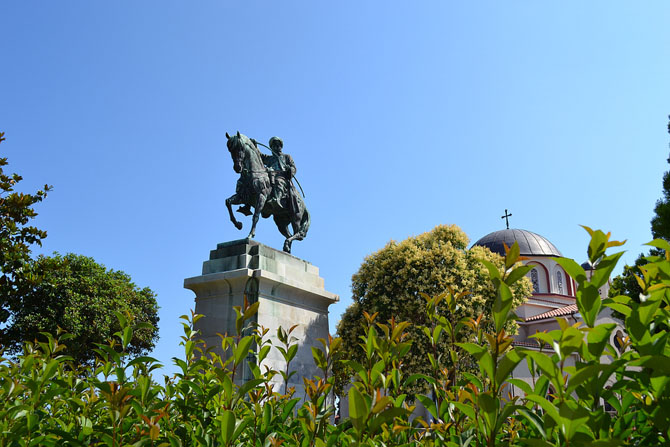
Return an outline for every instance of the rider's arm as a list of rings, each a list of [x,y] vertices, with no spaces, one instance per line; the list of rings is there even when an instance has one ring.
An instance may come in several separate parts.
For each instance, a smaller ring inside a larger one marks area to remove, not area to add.
[[[297,170],[293,160],[291,156],[287,154],[286,153],[285,161],[285,165],[287,169],[287,171],[291,171],[290,172],[291,177],[295,176]]]

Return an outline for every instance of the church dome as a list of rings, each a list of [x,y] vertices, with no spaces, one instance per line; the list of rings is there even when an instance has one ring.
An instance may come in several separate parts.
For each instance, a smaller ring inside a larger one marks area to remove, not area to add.
[[[507,229],[490,233],[477,241],[472,245],[487,247],[492,251],[504,256],[505,254],[504,243],[510,248],[516,240],[520,248],[520,254],[527,256],[549,256],[562,257],[561,252],[548,240],[542,236],[526,230],[518,229]]]

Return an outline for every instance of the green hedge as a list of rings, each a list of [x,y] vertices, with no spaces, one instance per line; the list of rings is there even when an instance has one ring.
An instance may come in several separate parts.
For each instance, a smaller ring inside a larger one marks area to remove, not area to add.
[[[431,345],[449,340],[449,357],[468,352],[480,361],[479,375],[445,368],[443,358],[430,356],[431,374],[406,376],[401,361],[412,345],[406,334],[407,322],[378,322],[375,315],[368,315],[361,343],[365,361],[338,360],[356,372],[347,396],[350,418],[334,424],[332,373],[341,344],[338,339],[322,340],[323,349],[313,349],[314,359],[324,375],[304,382],[304,395],[284,386],[272,389],[271,378],[285,383],[291,373],[290,362],[297,351],[288,331],[279,332],[279,346],[271,346],[262,327],[253,334],[222,338],[222,351],[231,354],[224,358],[202,350],[192,327],[193,318],[184,317],[183,358],[173,360],[181,372],[158,381],[151,373],[160,365],[151,357],[132,358],[125,352],[133,335],[133,324],[120,314],[122,328],[116,340],[98,348],[96,365],[81,370],[62,353],[68,336],[44,336],[44,341],[28,345],[17,359],[0,359],[0,446],[343,446],[370,445],[483,446],[506,445],[565,446],[670,445],[670,291],[670,244],[657,240],[650,244],[665,251],[666,256],[650,258],[639,281],[644,293],[639,303],[623,296],[602,301],[597,292],[607,281],[621,254],[606,255],[606,249],[620,244],[601,231],[592,231],[588,253],[595,270],[591,279],[575,261],[561,258],[560,263],[579,285],[577,303],[585,324],[571,325],[559,319],[561,329],[537,335],[538,343],[549,347],[543,352],[514,346],[504,327],[513,316],[510,287],[529,270],[518,262],[518,245],[508,251],[505,272],[485,262],[497,293],[489,333],[484,332],[482,320],[451,321],[435,308],[454,309],[458,298],[449,292],[425,299],[430,323],[421,330]],[[260,363],[271,349],[279,349],[288,364],[283,371],[267,371],[250,364],[255,378],[238,387],[235,376],[253,349]],[[594,325],[602,307],[609,307],[624,315],[627,335],[620,350],[609,343],[615,324]],[[534,375],[532,386],[511,377],[512,370],[523,361]],[[257,309],[256,305],[237,310],[238,334],[249,334],[244,325]],[[426,395],[410,396],[404,392],[416,381],[425,381],[431,391]],[[466,329],[477,332],[477,343],[457,343],[459,331]],[[411,416],[417,400],[431,412],[430,421]],[[524,397],[511,397],[510,383],[526,391]],[[565,366],[569,355],[578,359],[574,366]],[[557,392],[550,396],[546,393],[550,386]]]

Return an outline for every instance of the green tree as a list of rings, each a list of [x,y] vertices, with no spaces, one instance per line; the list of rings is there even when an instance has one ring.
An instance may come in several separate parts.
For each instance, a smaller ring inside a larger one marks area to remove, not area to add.
[[[656,202],[654,212],[655,214],[651,221],[651,230],[654,238],[661,238],[670,241],[670,171],[666,171],[663,176],[663,197]],[[670,117],[669,115],[668,129],[668,133],[670,133]],[[670,165],[670,157],[666,160]]]
[[[45,185],[44,189],[32,194],[27,194],[15,191],[15,187],[23,179],[18,173],[6,174],[3,167],[8,164],[7,158],[0,158],[0,323],[6,323],[20,304],[19,297],[23,289],[29,288],[33,278],[28,267],[31,260],[30,253],[30,246],[34,244],[41,245],[41,240],[46,237],[46,232],[28,224],[37,214],[32,206],[43,200],[50,189],[50,185]],[[4,132],[0,132],[0,143],[5,140]]]
[[[17,174],[5,174],[3,167],[7,165],[7,158],[0,158],[0,345],[11,353],[19,352],[24,342],[38,338],[40,332],[56,333],[59,327],[74,335],[67,352],[81,363],[91,363],[94,357],[93,349],[113,336],[121,328],[113,311],[127,312],[142,328],[135,332],[128,349],[129,353],[135,355],[144,353],[153,347],[157,339],[157,305],[154,293],[149,288],[139,289],[125,273],[106,269],[89,257],[73,255],[31,258],[32,244],[40,245],[47,232],[30,225],[30,221],[37,215],[33,206],[44,199],[51,187],[47,185],[32,195],[15,191],[16,186],[23,178]],[[0,132],[0,142],[5,140],[4,133]],[[151,327],[140,323],[150,323]]]
[[[0,341],[11,352],[17,352],[21,349],[23,342],[38,339],[41,332],[57,333],[59,326],[74,337],[68,342],[67,354],[71,355],[80,364],[92,363],[95,356],[93,349],[114,337],[114,333],[121,329],[114,311],[129,315],[135,325],[139,325],[139,329],[135,330],[126,351],[132,355],[141,355],[152,349],[158,338],[157,324],[159,319],[156,312],[158,308],[154,293],[148,288],[138,288],[126,273],[106,268],[89,257],[72,254],[62,255],[56,254],[50,257],[40,256],[31,263],[32,273],[40,278],[31,289],[22,295],[19,308],[13,312],[11,320],[7,326],[0,331]]]
[[[479,260],[488,260],[504,271],[504,259],[487,248],[477,246],[467,249],[468,239],[465,233],[456,226],[439,225],[431,231],[399,242],[391,241],[382,249],[366,257],[358,271],[352,278],[352,295],[354,302],[344,313],[337,329],[343,345],[342,357],[362,361],[359,345],[365,321],[364,311],[370,314],[378,313],[375,321],[383,323],[392,318],[398,321],[410,321],[413,325],[406,330],[413,344],[410,352],[403,360],[403,367],[410,373],[428,373],[430,366],[427,356],[430,341],[417,326],[429,324],[426,309],[426,300],[421,293],[431,296],[439,295],[451,288],[455,294],[467,293],[462,296],[454,314],[450,316],[444,307],[436,310],[454,322],[467,318],[477,319],[482,314],[484,326],[490,325],[490,314],[496,291],[488,278],[487,270]],[[533,292],[530,281],[524,278],[513,286],[515,308]],[[469,356],[463,355],[461,368],[471,369]],[[516,328],[512,323],[507,329],[513,332]],[[475,335],[471,332],[463,338],[471,338]]]
[[[656,248],[652,248],[648,255],[641,253],[636,260],[633,266],[625,265],[622,274],[614,278],[610,289],[609,296],[626,295],[639,302],[639,297],[642,290],[636,276],[641,277],[640,267],[648,263],[646,256],[657,256],[662,255],[662,250]],[[670,242],[670,170],[664,173],[662,182],[663,192],[663,196],[656,202],[654,210],[654,215],[651,221],[651,231],[654,239],[663,239]],[[667,129],[670,134],[670,115]],[[666,160],[670,165],[670,157]]]

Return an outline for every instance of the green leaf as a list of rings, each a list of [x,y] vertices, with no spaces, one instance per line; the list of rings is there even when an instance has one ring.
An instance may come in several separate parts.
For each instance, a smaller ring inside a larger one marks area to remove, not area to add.
[[[487,269],[489,273],[490,278],[493,279],[501,279],[501,275],[499,270],[497,266],[488,260],[480,259],[479,262],[481,262]]]
[[[603,257],[597,264],[590,281],[595,287],[599,288],[606,284],[608,281],[612,272],[623,254],[623,252],[619,252],[608,256]]]
[[[525,396],[526,395],[534,393],[529,383],[520,379],[511,378],[507,379],[507,383],[508,383],[515,386],[524,392]]]
[[[242,316],[242,320],[244,321],[248,320],[254,315],[258,312],[258,310],[260,302],[255,302],[249,306]]]
[[[638,317],[641,324],[647,327],[651,322],[663,299],[664,291],[660,290],[650,294],[645,301],[640,303],[638,309]]]
[[[294,359],[297,353],[299,346],[296,344],[290,346],[287,352],[287,361],[290,361]]]
[[[58,369],[58,364],[59,364],[58,360],[53,360],[49,361],[45,367],[43,372],[42,375],[42,381],[43,383],[51,379]]]
[[[236,424],[232,439],[234,440],[239,439],[242,433],[242,432],[246,427],[246,426],[254,420],[253,417],[247,417],[245,418],[237,421]]]
[[[428,383],[432,385],[436,383],[435,379],[429,376],[423,374],[417,373],[418,374],[413,374],[406,378],[405,381],[405,385],[410,385],[417,381],[422,379],[427,381]]]
[[[553,258],[567,273],[571,277],[580,285],[588,280],[584,269],[576,262],[572,259],[566,258]]]
[[[388,424],[392,422],[396,417],[405,417],[409,412],[405,409],[396,407],[392,407],[385,410],[375,417],[369,426],[371,434],[375,434],[383,424]]]
[[[285,405],[282,411],[281,417],[280,418],[280,422],[283,424],[287,420],[289,416],[293,414],[293,410],[298,402],[302,399],[299,398],[295,398],[290,400],[285,404]]]
[[[352,386],[349,391],[348,395],[349,401],[349,413],[352,423],[357,431],[361,432],[370,412],[370,405],[368,401],[355,386]]]
[[[529,401],[536,403],[545,411],[547,415],[553,419],[556,424],[561,425],[562,420],[558,410],[554,405],[545,398],[541,396],[532,394],[533,395],[527,395],[526,398]]]
[[[547,438],[544,426],[544,422],[541,417],[534,412],[527,408],[523,407],[520,407],[516,409],[518,413],[531,423],[532,427],[541,435],[543,439]]]
[[[588,332],[587,339],[589,352],[597,359],[601,356],[605,347],[609,341],[610,336],[612,332],[616,327],[616,323],[608,323],[606,324],[600,324]]]
[[[615,311],[620,313],[627,317],[631,314],[631,309],[629,305],[615,302],[610,299],[607,299],[602,301],[603,306],[609,307]]]
[[[632,341],[638,344],[644,344],[648,343],[650,339],[649,326],[644,324],[640,320],[640,314],[638,311],[638,305],[634,305],[631,314],[625,319],[626,331]]]
[[[505,279],[505,283],[510,286],[511,286],[533,269],[535,267],[532,265],[524,265],[518,267],[511,271]]]
[[[487,348],[474,343],[456,343],[456,345],[460,347],[478,359],[486,352],[487,352]]]
[[[603,370],[607,369],[607,365],[596,363],[578,369],[576,373],[570,376],[568,380],[568,386],[565,393],[571,393],[579,386],[586,381],[590,379],[598,379],[598,374]]]
[[[128,322],[126,318],[123,314],[124,313],[114,310],[113,311],[113,312],[119,322],[120,326],[123,328],[127,326],[128,324]]]
[[[439,416],[437,408],[435,402],[430,397],[423,395],[418,394],[416,397],[421,403],[429,412],[435,419],[439,418]]]
[[[156,364],[160,361],[159,360],[155,358],[147,356],[140,356],[133,359],[128,363],[128,367],[131,367],[138,364]]]
[[[222,438],[224,445],[228,446],[233,439],[234,430],[235,432],[236,418],[234,412],[231,410],[223,410],[220,422],[221,426],[221,432]]]
[[[592,284],[587,282],[581,285],[578,290],[576,296],[577,304],[579,311],[587,325],[592,328],[594,327],[596,319],[601,309],[601,299],[599,289]]]
[[[497,366],[496,375],[496,383],[500,386],[509,379],[509,375],[525,356],[525,353],[522,351],[518,351],[514,349],[508,351],[499,362]]]
[[[266,379],[262,378],[257,378],[259,379],[253,379],[246,382],[242,385],[240,387],[238,391],[238,396],[242,398],[243,397],[252,389],[264,383]]]
[[[498,399],[489,392],[481,392],[477,398],[477,402],[480,408],[480,414],[483,414],[488,423],[489,429],[495,426],[496,418],[500,407],[500,403]]]
[[[588,256],[590,261],[592,265],[595,265],[599,259],[603,256],[607,247],[608,240],[608,236],[600,230],[591,231],[591,239],[587,251]]]
[[[257,360],[258,364],[261,364],[265,358],[266,358],[269,353],[271,349],[271,345],[264,345],[259,351]]]
[[[493,378],[493,360],[491,356],[486,347],[483,347],[473,343],[457,343],[456,345],[462,348],[468,352],[472,355],[479,361],[479,365],[482,372],[487,377],[491,379]]]
[[[559,413],[564,436],[568,439],[572,439],[579,428],[586,425],[590,415],[588,410],[580,406],[576,402],[570,401],[565,401],[559,405]]]
[[[246,336],[241,339],[238,344],[234,351],[234,360],[235,366],[240,365],[244,359],[245,359],[249,352],[250,347],[254,340],[254,336]]]
[[[497,293],[493,308],[493,318],[496,332],[499,333],[504,327],[505,323],[507,323],[513,302],[513,295],[508,285],[504,283],[500,283],[498,286]]]
[[[130,343],[131,340],[133,335],[133,331],[132,327],[128,326],[127,326],[123,328],[122,345],[124,349],[126,349]]]
[[[270,427],[270,425],[272,417],[273,409],[272,405],[267,404],[263,406],[262,414],[261,431],[263,432],[267,432]]]
[[[456,408],[470,418],[470,419],[475,420],[476,418],[476,414],[474,409],[471,405],[460,402],[455,401],[450,403],[456,407]]]
[[[170,447],[183,447],[183,444],[182,444],[180,439],[177,437],[173,435],[168,434],[167,436],[170,444]]]
[[[513,244],[509,249],[505,255],[505,264],[506,270],[510,269],[516,263],[518,259],[520,254],[520,250],[518,242],[515,240]]]
[[[670,243],[667,241],[663,239],[657,238],[650,242],[645,244],[646,245],[658,248],[667,252],[670,252]]]
[[[539,368],[545,374],[550,378],[554,378],[557,377],[558,369],[549,356],[544,353],[537,351],[525,350],[526,356],[532,359]]]
[[[655,355],[650,356],[644,356],[630,362],[629,365],[634,367],[638,366],[642,366],[651,369],[655,374],[661,375],[670,376],[670,357]]]
[[[382,397],[376,401],[372,407],[371,412],[373,414],[377,414],[381,412],[387,407],[392,404],[392,399],[388,396],[384,396]]]
[[[315,363],[318,368],[322,370],[327,368],[327,361],[325,356],[323,352],[320,348],[313,346],[312,348],[311,346],[312,355]]]

